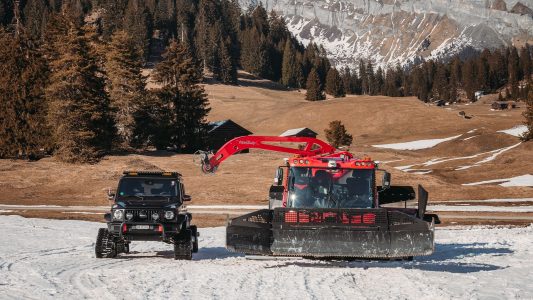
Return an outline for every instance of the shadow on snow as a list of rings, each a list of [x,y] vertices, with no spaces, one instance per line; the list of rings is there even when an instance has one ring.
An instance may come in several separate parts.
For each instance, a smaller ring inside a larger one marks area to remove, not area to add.
[[[223,247],[204,247],[200,248],[198,253],[193,253],[193,260],[202,260],[223,259],[237,257],[244,257],[244,254],[231,252]],[[158,258],[156,257],[174,259],[174,251],[170,250],[161,250],[163,251],[150,252],[132,251],[128,254],[120,254],[116,259],[128,259],[151,258]]]
[[[459,260],[484,255],[493,257],[498,256],[504,256],[514,253],[507,247],[488,247],[486,243],[469,243],[463,244],[456,243],[452,244],[437,244],[435,252],[429,256],[425,256],[415,257],[413,261],[365,260],[358,259],[350,260],[324,259],[285,258],[275,257],[265,257],[260,260],[276,262],[278,264],[265,266],[265,268],[276,268],[293,266],[323,268],[360,268],[364,269],[377,268],[398,268],[440,272],[459,273],[470,273],[484,271],[490,271],[507,268],[505,267],[484,263],[466,263]],[[243,254],[230,252],[225,247],[201,247],[198,253],[193,254],[193,261],[204,260],[225,259],[229,258],[244,257]],[[117,258],[121,259],[132,259],[162,257],[170,259],[174,257],[174,252],[170,250],[165,250],[145,255],[141,252],[133,251],[128,255],[122,255]]]
[[[513,253],[513,251],[506,247],[486,247],[487,243],[469,243],[467,244],[437,244],[435,252],[429,256],[425,256],[415,257],[413,261],[364,260],[353,260],[349,261],[343,260],[307,260],[289,261],[273,266],[269,266],[266,268],[275,268],[291,266],[326,268],[337,268],[341,267],[348,268],[361,268],[365,269],[374,268],[398,268],[440,272],[459,273],[471,273],[483,271],[490,271],[507,268],[505,267],[484,263],[466,263],[458,261],[464,258],[484,255],[497,256],[505,256]]]

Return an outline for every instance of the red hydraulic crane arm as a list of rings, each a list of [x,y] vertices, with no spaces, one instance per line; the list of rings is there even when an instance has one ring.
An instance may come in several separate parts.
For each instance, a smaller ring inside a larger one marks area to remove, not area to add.
[[[207,153],[201,153],[202,157],[201,161],[202,165],[202,171],[206,173],[210,172],[214,172],[221,163],[232,155],[241,151],[252,148],[287,153],[304,156],[313,156],[325,154],[333,154],[336,150],[333,146],[319,139],[308,137],[290,137],[268,136],[241,136],[231,140],[221,147],[213,156],[209,157]],[[282,146],[270,144],[265,144],[265,142],[270,143],[305,143],[304,148],[293,148],[286,146]]]

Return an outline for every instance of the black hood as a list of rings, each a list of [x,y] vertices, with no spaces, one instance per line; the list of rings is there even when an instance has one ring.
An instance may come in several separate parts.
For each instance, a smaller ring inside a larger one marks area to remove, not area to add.
[[[166,199],[157,199],[143,200],[145,201],[139,200],[119,200],[117,199],[116,203],[118,207],[117,208],[131,209],[142,208],[146,209],[161,208],[165,208],[178,207],[182,204],[174,199],[172,199],[169,201]]]

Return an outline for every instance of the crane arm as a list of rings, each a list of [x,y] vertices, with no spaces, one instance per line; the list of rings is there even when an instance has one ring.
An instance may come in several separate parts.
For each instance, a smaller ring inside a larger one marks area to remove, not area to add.
[[[268,136],[241,136],[231,140],[221,147],[215,154],[210,157],[206,152],[201,152],[202,158],[201,157],[202,171],[205,173],[210,173],[215,172],[218,167],[221,163],[232,155],[244,150],[252,148],[278,152],[289,153],[302,156],[313,156],[325,154],[333,154],[336,150],[333,146],[319,139],[308,137],[290,137]],[[305,143],[304,148],[293,148],[286,146],[274,145],[265,143]]]

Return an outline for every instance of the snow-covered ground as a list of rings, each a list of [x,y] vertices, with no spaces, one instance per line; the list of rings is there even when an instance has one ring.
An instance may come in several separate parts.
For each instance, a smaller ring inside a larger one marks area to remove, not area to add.
[[[441,212],[449,211],[460,212],[515,212],[520,213],[533,212],[533,206],[492,206],[474,205],[470,206],[464,205],[429,205],[426,210]]]
[[[170,245],[152,242],[132,244],[132,254],[113,259],[95,259],[93,249],[97,229],[104,224],[79,221],[65,221],[21,218],[17,216],[0,216],[0,299],[148,299],[170,298],[179,299],[330,299],[366,298],[377,299],[533,299],[533,225],[526,228],[497,228],[475,227],[438,228],[436,232],[436,251],[432,256],[415,258],[414,262],[396,262],[360,261],[352,262],[297,259],[270,260],[250,260],[240,255],[228,252],[224,247],[224,228],[201,229],[200,250],[191,261],[174,261]]]
[[[469,186],[487,184],[493,183],[497,183],[501,186],[507,187],[526,186],[528,186],[533,187],[533,175],[529,174],[525,174],[525,175],[508,178],[483,181],[471,183],[464,184],[462,185]]]
[[[527,126],[523,125],[519,125],[510,129],[498,131],[499,132],[504,133],[518,137],[522,136],[527,130]]]
[[[512,203],[529,202],[533,202],[533,198],[506,198],[502,199],[494,199],[474,200],[449,200],[443,201],[447,203],[459,202],[480,203],[488,203],[486,202],[493,203]]]
[[[449,141],[457,138],[462,135],[458,135],[456,136],[439,139],[430,139],[418,140],[409,142],[389,144],[375,145],[371,146],[378,148],[383,148],[399,150],[417,150],[431,148],[443,142]]]

